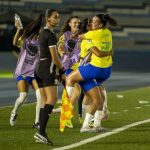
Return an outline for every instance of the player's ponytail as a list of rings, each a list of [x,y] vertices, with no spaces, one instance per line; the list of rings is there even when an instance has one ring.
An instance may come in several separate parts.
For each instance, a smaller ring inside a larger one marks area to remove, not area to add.
[[[23,40],[25,38],[26,38],[30,37],[31,39],[36,35],[38,35],[41,27],[43,23],[43,14],[40,14],[35,20],[30,23],[24,31],[22,35]]]
[[[113,26],[117,26],[118,24],[116,20],[109,16],[111,15],[107,14],[98,14],[96,15],[100,20],[100,22],[104,25],[101,27],[105,27],[107,24],[108,23]]]
[[[118,24],[116,20],[112,18],[109,14],[105,14],[104,16],[109,24],[116,27],[117,25],[118,27]]]

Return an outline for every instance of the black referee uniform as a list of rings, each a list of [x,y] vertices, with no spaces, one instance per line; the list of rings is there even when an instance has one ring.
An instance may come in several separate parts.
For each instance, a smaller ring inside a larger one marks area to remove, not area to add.
[[[36,80],[38,84],[39,88],[41,88],[49,86],[53,86],[58,84],[58,80],[57,80],[56,76],[59,75],[59,70],[53,62],[52,59],[49,49],[51,47],[52,47],[56,46],[57,42],[57,39],[55,33],[46,27],[44,27],[40,32],[39,36],[40,46],[40,60],[36,68],[35,75]]]

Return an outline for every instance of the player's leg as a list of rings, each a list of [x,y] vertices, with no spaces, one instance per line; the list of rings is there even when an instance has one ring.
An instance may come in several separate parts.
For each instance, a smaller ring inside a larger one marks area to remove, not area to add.
[[[10,121],[10,125],[13,126],[17,123],[16,122],[17,113],[22,104],[24,103],[27,97],[28,87],[29,87],[28,83],[24,80],[19,80],[17,83],[17,85],[19,93],[19,97],[16,99],[14,107],[11,113]]]
[[[31,83],[33,89],[34,89],[36,96],[37,101],[36,105],[36,109],[35,122],[33,124],[34,129],[35,128],[39,128],[39,119],[40,115],[41,101],[41,96],[39,88],[37,83],[35,79],[33,79]]]
[[[91,128],[89,127],[89,123],[93,117],[95,113],[98,108],[102,109],[101,105],[101,101],[99,99],[99,95],[97,86],[96,86],[91,89],[86,92],[88,96],[89,96],[91,100],[91,104],[89,109],[87,113],[86,114],[84,122],[80,131],[83,132],[90,132]],[[93,85],[94,86],[94,82]]]

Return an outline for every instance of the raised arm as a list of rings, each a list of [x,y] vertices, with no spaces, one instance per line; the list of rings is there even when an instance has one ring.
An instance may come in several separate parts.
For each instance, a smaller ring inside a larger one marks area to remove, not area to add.
[[[19,40],[20,35],[21,27],[20,29],[21,25],[20,22],[16,20],[15,21],[15,26],[17,29],[17,30],[13,39],[13,45],[16,46],[17,46],[18,38]]]

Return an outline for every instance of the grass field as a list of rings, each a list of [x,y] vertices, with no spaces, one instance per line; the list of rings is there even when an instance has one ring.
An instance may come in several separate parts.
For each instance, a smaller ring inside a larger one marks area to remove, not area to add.
[[[73,120],[74,125],[74,129],[65,129],[64,133],[59,132],[59,114],[52,115],[49,120],[48,127],[47,131],[49,136],[52,140],[54,142],[54,146],[43,145],[35,143],[33,136],[37,130],[32,129],[32,124],[34,120],[35,112],[35,104],[29,104],[23,106],[20,110],[19,115],[17,120],[17,124],[14,128],[9,125],[9,121],[10,113],[13,107],[0,108],[0,150],[48,150],[65,146],[70,144],[77,143],[85,139],[96,136],[104,133],[88,133],[82,134],[79,132],[81,125],[78,121],[78,116],[76,115]],[[113,92],[108,94],[109,108],[110,113],[108,119],[102,122],[103,126],[108,128],[109,130],[108,132],[132,123],[148,119],[150,119],[150,87],[144,88],[127,91],[117,92]],[[85,150],[150,150],[150,122],[148,123],[142,124],[128,129],[122,132],[115,134],[109,136],[81,146],[72,149]],[[116,95],[124,95],[121,99]],[[144,102],[146,103],[138,103],[140,101]]]
[[[0,74],[0,78],[13,78],[13,73],[11,72],[1,72]]]

